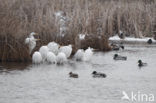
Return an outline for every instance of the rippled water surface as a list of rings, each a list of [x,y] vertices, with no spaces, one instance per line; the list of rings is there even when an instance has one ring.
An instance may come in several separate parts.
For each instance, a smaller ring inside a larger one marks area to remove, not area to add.
[[[16,63],[8,64],[0,64],[0,103],[133,103],[130,101],[121,100],[122,95],[122,91],[126,91],[129,95],[132,91],[136,93],[144,93],[148,94],[152,93],[152,94],[156,95],[156,46],[126,45],[125,50],[117,51],[119,52],[114,51],[105,53],[100,52],[96,52],[93,57],[91,61],[86,63],[84,62],[75,62],[70,59],[69,63],[63,66],[59,66],[43,64],[39,66],[35,66],[30,64],[14,64]],[[91,72],[95,70],[101,72],[107,73],[107,78],[92,78]],[[112,58],[115,53],[119,53],[120,55],[124,55],[128,57],[128,61],[114,61]],[[148,63],[148,66],[142,68],[138,68],[137,63],[138,59],[142,59],[144,61]],[[71,71],[79,74],[79,79],[69,78],[68,73]],[[136,101],[135,103],[141,103]],[[155,102],[150,103],[156,103],[156,99]],[[148,103],[144,101],[143,103]]]

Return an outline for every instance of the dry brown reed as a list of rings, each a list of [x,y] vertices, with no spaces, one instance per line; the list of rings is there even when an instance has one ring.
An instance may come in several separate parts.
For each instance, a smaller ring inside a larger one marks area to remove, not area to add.
[[[31,57],[29,55],[28,49],[24,42],[25,38],[33,31],[39,33],[39,37],[36,37],[41,39],[41,41],[37,43],[37,47],[34,49],[37,50],[41,45],[45,45],[51,41],[55,41],[63,45],[69,44],[70,43],[74,45],[78,45],[77,39],[77,35],[82,33],[92,35],[93,39],[88,39],[80,44],[85,44],[85,47],[79,46],[81,47],[75,47],[75,49],[81,48],[85,48],[89,46],[98,48],[102,50],[109,50],[107,38],[117,33],[121,30],[128,35],[131,35],[137,37],[148,36],[152,36],[156,26],[156,0],[0,0],[0,61],[30,61]],[[54,15],[56,11],[64,11],[69,19],[70,18],[68,25],[68,29],[67,34],[64,38],[58,38],[59,26]],[[100,40],[96,39],[99,35],[103,38]]]

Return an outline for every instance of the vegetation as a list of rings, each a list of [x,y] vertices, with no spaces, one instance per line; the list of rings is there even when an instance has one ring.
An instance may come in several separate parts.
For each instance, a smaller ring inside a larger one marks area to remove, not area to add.
[[[37,43],[36,51],[41,45],[45,45],[51,41],[55,41],[63,45],[70,44],[76,45],[74,49],[81,48],[81,46],[77,47],[80,44],[77,42],[77,38],[78,34],[85,34],[92,35],[93,38],[87,39],[88,40],[81,42],[87,46],[92,46],[100,49],[105,51],[109,49],[108,42],[107,38],[117,33],[121,30],[127,35],[131,35],[137,37],[148,36],[152,36],[153,31],[156,27],[156,0],[0,0],[0,61],[30,61],[31,59],[27,46],[24,43],[25,38],[32,32],[36,32],[40,35],[36,37],[42,40]],[[68,25],[68,29],[66,35],[62,38],[58,37],[60,25],[56,20],[55,13],[62,10],[69,19]],[[98,41],[97,37],[100,35],[102,39]]]

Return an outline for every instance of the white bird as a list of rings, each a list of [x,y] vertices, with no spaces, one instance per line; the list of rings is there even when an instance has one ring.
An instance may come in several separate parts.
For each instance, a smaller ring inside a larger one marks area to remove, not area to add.
[[[36,39],[35,40],[34,35],[39,35],[37,33],[33,32],[29,35],[30,36],[25,39],[25,44],[28,44],[29,49],[29,53],[30,55],[32,51],[36,46],[36,41],[40,39]]]
[[[46,59],[48,63],[52,63],[55,64],[56,62],[56,55],[52,52],[48,52],[47,54],[47,58]]]
[[[66,57],[65,53],[61,52],[59,53],[58,54],[56,58],[57,64],[63,64],[67,61],[67,57]]]
[[[79,49],[79,51],[78,49],[74,56],[77,61],[83,61],[84,55],[84,50],[83,49]]]
[[[45,61],[47,57],[47,53],[49,52],[49,48],[46,46],[42,46],[41,48],[40,46],[39,52],[41,53],[43,61]]]
[[[89,47],[88,46],[88,50],[87,48],[84,53],[84,57],[83,60],[85,61],[89,61],[91,58],[93,54],[93,50],[92,52],[93,49]]]
[[[55,42],[49,42],[51,43],[47,43],[49,44],[47,45],[49,49],[49,51],[53,52],[56,56],[58,53],[59,48],[59,44],[58,44]]]
[[[63,52],[66,56],[68,58],[69,58],[72,52],[72,45],[67,45],[69,46],[63,46],[59,48],[59,52]]]
[[[40,53],[41,52],[37,52],[37,51],[33,53],[32,58],[32,62],[36,64],[40,64],[42,61],[42,57]]]

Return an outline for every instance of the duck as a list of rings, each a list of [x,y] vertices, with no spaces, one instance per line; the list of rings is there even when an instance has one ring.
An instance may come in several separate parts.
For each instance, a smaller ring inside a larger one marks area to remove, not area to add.
[[[93,55],[93,49],[89,47],[87,47],[89,48],[85,50],[84,54],[83,61],[90,61]]]
[[[116,51],[120,50],[120,47],[112,43],[110,44],[112,45],[110,45],[113,51],[114,50]]]
[[[125,37],[124,33],[120,30],[119,33],[119,37],[122,39],[126,38]]]
[[[84,50],[82,49],[78,49],[74,56],[75,60],[78,61],[83,61],[84,54]]]
[[[99,77],[104,78],[106,78],[107,75],[106,74],[95,71],[93,71],[92,74],[94,78],[98,77],[99,79]]]
[[[42,63],[42,57],[40,52],[37,51],[33,53],[32,57],[32,61],[34,64],[38,64]]]
[[[29,48],[29,54],[31,54],[33,50],[36,46],[36,41],[37,41],[41,39],[35,39],[34,35],[39,35],[37,33],[33,32],[31,34],[30,32],[29,38],[28,36],[25,40],[25,44],[27,44]]]
[[[50,42],[51,43],[48,43],[47,47],[50,49],[48,50],[52,52],[56,55],[57,55],[59,50],[59,46],[60,46],[58,43],[54,42]]]
[[[142,60],[138,60],[138,66],[140,67],[147,66],[147,63],[143,63]]]
[[[125,56],[123,56],[116,54],[115,53],[113,59],[116,60],[127,60],[127,57]]]
[[[46,61],[50,64],[56,64],[56,55],[52,52],[48,52],[47,55]]]
[[[72,45],[67,45],[69,46],[62,46],[59,48],[59,52],[63,52],[66,56],[68,59],[71,55],[72,51]]]
[[[40,54],[41,53],[43,61],[46,61],[47,55],[48,51],[49,53],[49,48],[46,46],[41,46],[39,50]]]
[[[58,65],[62,65],[67,61],[67,57],[66,57],[65,53],[61,52],[60,51],[56,57],[56,60]]]
[[[152,39],[148,39],[147,43],[150,44],[152,44],[153,43]]]
[[[74,78],[78,78],[78,74],[70,72],[69,73],[69,77]]]
[[[125,47],[124,46],[122,43],[119,45],[112,43],[110,44],[112,45],[110,45],[112,49],[113,50],[117,51],[120,50],[120,47],[123,51]]]

